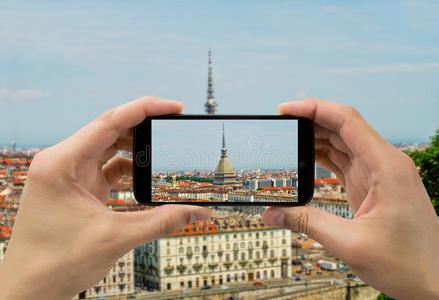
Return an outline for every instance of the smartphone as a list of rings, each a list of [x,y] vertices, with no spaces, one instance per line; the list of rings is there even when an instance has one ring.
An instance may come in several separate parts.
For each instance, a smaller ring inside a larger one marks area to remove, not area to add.
[[[158,205],[171,203],[214,206],[249,205],[271,206],[278,205],[298,206],[306,204],[312,199],[314,188],[314,132],[312,120],[304,118],[281,115],[260,116],[248,115],[167,115],[147,118],[134,129],[133,172],[134,196],[139,203],[147,205]]]

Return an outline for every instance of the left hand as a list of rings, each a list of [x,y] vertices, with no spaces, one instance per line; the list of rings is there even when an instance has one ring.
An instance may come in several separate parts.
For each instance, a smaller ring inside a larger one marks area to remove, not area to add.
[[[120,257],[138,245],[146,243],[166,235],[188,223],[208,218],[211,212],[207,209],[191,206],[167,205],[144,211],[128,212],[116,212],[109,210],[105,204],[112,186],[124,175],[131,175],[132,161],[115,155],[119,149],[132,150],[132,128],[144,120],[145,116],[180,113],[182,106],[179,102],[160,100],[154,97],[144,97],[106,112],[66,140],[37,154],[31,164],[12,235],[4,261],[0,266],[0,299],[70,299],[80,292],[91,287],[104,277]]]

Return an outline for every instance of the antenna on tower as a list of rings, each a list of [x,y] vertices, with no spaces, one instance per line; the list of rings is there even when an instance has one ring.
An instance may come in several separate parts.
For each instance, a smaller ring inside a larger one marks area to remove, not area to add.
[[[207,100],[205,104],[205,110],[207,114],[215,114],[217,105],[216,101],[214,97],[213,80],[212,63],[212,59],[211,50],[209,47],[208,54],[208,79],[207,96]]]

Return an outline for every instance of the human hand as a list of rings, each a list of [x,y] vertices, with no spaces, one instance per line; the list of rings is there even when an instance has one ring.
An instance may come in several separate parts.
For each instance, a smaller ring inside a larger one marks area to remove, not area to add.
[[[272,207],[265,211],[263,218],[265,224],[289,228],[294,231],[306,233],[350,266],[352,270],[371,286],[380,290],[390,296],[400,299],[439,299],[439,286],[436,281],[439,276],[439,223],[427,193],[411,159],[386,141],[374,130],[366,122],[355,109],[345,106],[321,100],[310,99],[303,101],[282,103],[279,107],[280,113],[310,118],[315,122],[316,152],[316,160],[323,166],[334,172],[346,189],[348,203],[355,213],[353,220],[342,218],[312,207],[296,207],[292,208]]]
[[[31,164],[12,235],[4,261],[0,266],[0,299],[70,299],[80,292],[91,287],[105,276],[120,257],[136,246],[160,238],[188,223],[208,218],[211,213],[207,209],[190,206],[167,205],[144,211],[130,212],[115,212],[108,209],[105,204],[112,186],[124,175],[131,175],[132,165],[131,160],[117,156],[117,151],[121,149],[132,151],[132,132],[131,128],[143,121],[146,116],[179,113],[183,107],[179,102],[161,100],[153,97],[144,97],[106,112],[66,140],[37,154]]]

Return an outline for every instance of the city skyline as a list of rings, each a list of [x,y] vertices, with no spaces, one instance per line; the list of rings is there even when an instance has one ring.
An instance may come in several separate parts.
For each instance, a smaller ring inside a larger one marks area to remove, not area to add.
[[[183,100],[187,113],[203,113],[206,97],[207,71],[207,48],[212,48],[217,112],[221,114],[274,114],[278,103],[288,99],[319,97],[355,106],[384,137],[392,141],[426,141],[439,126],[437,117],[439,92],[436,82],[439,70],[439,1],[391,1],[370,3],[322,2],[281,2],[275,5],[260,1],[240,1],[230,6],[224,3],[187,1],[151,1],[134,5],[123,5],[115,1],[101,3],[50,1],[1,1],[0,8],[2,46],[0,50],[0,103],[9,110],[0,121],[0,144],[7,145],[14,139],[18,145],[34,145],[49,146],[64,139],[105,110],[137,97],[150,94]]]
[[[230,160],[235,170],[244,169],[248,170],[265,169],[297,169],[297,120],[291,120],[160,120],[152,120],[152,172],[165,171],[178,171],[209,170],[214,171],[221,154],[222,140],[222,127],[224,123],[227,152]],[[287,138],[292,142],[285,142]]]

